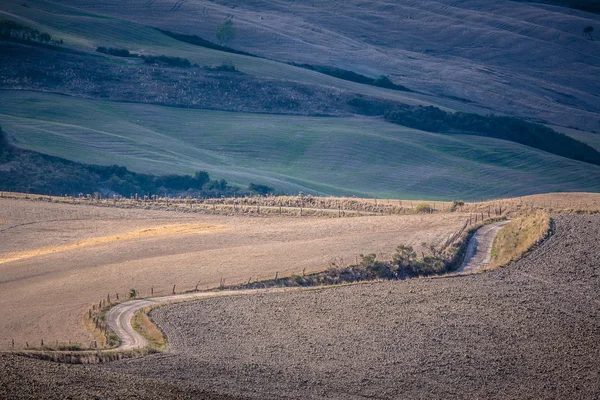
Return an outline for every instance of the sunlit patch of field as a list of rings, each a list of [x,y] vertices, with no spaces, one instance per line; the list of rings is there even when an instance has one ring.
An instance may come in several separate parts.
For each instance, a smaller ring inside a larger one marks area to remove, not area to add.
[[[123,241],[133,239],[140,239],[157,236],[163,236],[183,234],[190,235],[206,234],[220,230],[225,229],[223,226],[211,225],[179,224],[168,225],[133,231],[121,234],[86,239],[65,245],[47,247],[31,250],[19,252],[13,252],[0,257],[0,264],[18,260],[55,253],[99,245],[108,244],[115,241]]]
[[[124,299],[132,288],[141,296],[165,295],[186,290],[216,288],[222,282],[228,285],[287,276],[324,270],[333,262],[344,265],[353,262],[362,254],[376,253],[378,258],[388,259],[399,244],[411,245],[420,251],[429,251],[420,244],[441,244],[463,226],[469,216],[459,212],[450,213],[393,215],[372,215],[356,217],[270,216],[225,215],[99,206],[84,204],[65,204],[35,200],[0,198],[0,218],[9,222],[0,229],[1,256],[0,271],[0,303],[3,307],[0,322],[0,348],[10,348],[13,338],[17,346],[48,344],[75,342],[87,347],[95,337],[86,327],[82,316],[87,308],[108,297]]]

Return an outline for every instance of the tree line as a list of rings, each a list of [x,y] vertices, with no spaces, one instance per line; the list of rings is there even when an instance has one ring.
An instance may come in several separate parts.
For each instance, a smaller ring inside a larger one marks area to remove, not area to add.
[[[136,173],[123,166],[114,165],[110,166],[92,165],[75,162],[61,158],[18,148],[9,143],[5,134],[0,127],[0,166],[4,172],[0,176],[0,191],[8,191],[45,194],[61,194],[74,195],[97,192],[107,195],[116,194],[127,197],[136,194],[161,194],[207,197],[231,197],[235,194],[240,195],[253,193],[260,194],[274,193],[274,189],[269,186],[251,183],[247,190],[230,184],[225,179],[212,179],[206,171],[199,171],[192,175],[177,175],[173,174],[159,175]]]
[[[540,124],[531,123],[519,118],[493,115],[483,115],[461,112],[450,113],[433,106],[396,106],[385,112],[384,116],[387,121],[416,129],[437,133],[456,133],[490,137],[514,142],[568,158],[593,164],[600,165],[600,152],[586,144]]]
[[[23,25],[11,20],[0,20],[0,39],[7,40],[14,40],[32,43],[51,44],[62,44],[64,41],[54,39],[51,35],[25,25]]]

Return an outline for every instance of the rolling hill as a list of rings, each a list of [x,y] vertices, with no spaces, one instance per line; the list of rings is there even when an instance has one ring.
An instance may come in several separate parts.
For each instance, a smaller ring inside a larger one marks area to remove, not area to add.
[[[547,5],[493,1],[430,1],[393,4],[382,2],[283,2],[156,1],[151,2],[7,0],[0,7],[0,18],[30,26],[63,41],[62,47],[10,42],[1,46],[0,125],[17,146],[83,163],[124,166],[135,172],[158,174],[192,174],[200,169],[236,185],[266,184],[282,191],[382,197],[469,199],[513,196],[552,191],[600,191],[600,167],[562,157],[509,141],[454,132],[449,135],[420,131],[369,117],[349,106],[355,98],[391,106],[434,106],[446,111],[515,116],[542,123],[598,149],[600,102],[597,77],[600,67],[598,44],[581,37],[581,26],[598,23],[598,15]],[[216,25],[231,16],[238,34],[228,45],[259,57],[195,45],[163,32],[154,27],[213,40]],[[181,57],[198,66],[187,68],[146,64],[138,57],[117,57],[96,52],[100,45],[124,49],[141,56]],[[389,76],[399,91],[339,78],[346,76],[374,81],[381,76]],[[220,72],[222,65],[233,67],[235,72]],[[310,64],[303,68],[291,63]]]
[[[553,191],[600,191],[600,167],[556,156],[508,141],[464,135],[449,136],[410,129],[376,119],[363,117],[317,117],[240,113],[189,109],[80,99],[67,96],[30,92],[0,91],[0,120],[3,128],[20,147],[91,164],[119,164],[138,172],[161,174],[171,173],[190,174],[202,169],[219,178],[223,177],[232,183],[247,186],[249,182],[266,184],[285,191],[319,192],[323,194],[415,198],[464,199],[501,197]]]
[[[600,132],[600,79],[600,42],[587,40],[582,33],[586,26],[600,27],[600,15],[546,4],[505,0],[414,0],[398,2],[379,0],[366,2],[358,0],[317,2],[310,0],[193,0],[130,0],[126,2],[111,0],[58,0],[59,3],[143,24],[187,33],[214,40],[216,26],[226,18],[232,18],[239,34],[230,43],[232,47],[278,60],[312,64],[323,64],[355,71],[370,76],[389,75],[395,82],[417,91],[439,98],[456,98],[469,100],[469,105],[512,115]]]

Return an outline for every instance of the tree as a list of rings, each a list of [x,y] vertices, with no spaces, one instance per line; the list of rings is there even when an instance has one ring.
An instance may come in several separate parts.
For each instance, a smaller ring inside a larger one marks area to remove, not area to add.
[[[227,19],[217,27],[216,33],[216,37],[219,42],[221,46],[227,43],[235,37],[235,28],[231,19]]]
[[[589,40],[593,40],[592,33],[594,29],[593,26],[588,26],[583,29],[584,36],[586,36]]]
[[[393,254],[393,259],[392,263],[396,268],[398,274],[402,277],[406,275],[414,272],[413,267],[415,263],[417,255],[413,248],[411,246],[403,245],[399,245],[396,250],[396,254]]]
[[[258,184],[250,183],[248,188],[251,192],[255,192],[261,195],[267,195],[274,192],[273,188],[266,185],[262,185]]]
[[[210,178],[208,173],[204,171],[199,171],[194,174],[194,179],[196,182],[196,186],[194,186],[198,189],[202,189],[203,186],[210,181]]]

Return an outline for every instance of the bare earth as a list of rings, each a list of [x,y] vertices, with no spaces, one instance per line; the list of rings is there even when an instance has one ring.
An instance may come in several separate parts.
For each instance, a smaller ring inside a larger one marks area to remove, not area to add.
[[[94,366],[62,365],[14,356],[0,355],[0,398],[24,399],[103,398],[178,398],[225,399],[227,393],[253,398],[391,399],[444,398],[597,399],[600,392],[600,250],[600,215],[557,216],[555,235],[519,262],[498,270],[475,275],[358,285],[318,291],[220,298],[170,306],[154,311],[151,316],[167,334],[170,342],[170,353]]]
[[[508,267],[482,274],[436,279],[422,279],[351,286],[320,291],[219,298],[165,307],[152,312],[152,317],[167,334],[170,344],[170,353],[102,365],[99,369],[184,383],[221,392],[259,398],[313,398],[317,399],[404,398],[558,398],[597,399],[600,392],[600,292],[599,265],[600,215],[590,216],[560,216],[556,218],[556,234],[524,259]]]
[[[113,299],[118,292],[122,297],[133,287],[143,296],[149,295],[153,287],[155,295],[171,294],[174,284],[177,292],[192,289],[200,282],[199,288],[216,287],[222,277],[228,285],[258,278],[272,278],[277,271],[281,275],[324,269],[335,259],[344,258],[348,263],[361,253],[375,253],[386,258],[400,242],[420,247],[421,242],[438,243],[460,229],[466,218],[463,214],[419,215],[351,218],[319,218],[219,216],[134,209],[120,209],[0,198],[0,349],[8,349],[13,338],[17,349],[24,347],[25,342],[38,347],[42,338],[46,344],[71,341],[88,345],[93,339],[92,335],[83,325],[83,315],[89,306],[110,294]]]

